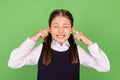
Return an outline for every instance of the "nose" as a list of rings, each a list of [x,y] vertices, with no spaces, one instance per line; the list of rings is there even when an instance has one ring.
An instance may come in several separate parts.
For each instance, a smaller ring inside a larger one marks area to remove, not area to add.
[[[65,31],[64,30],[63,28],[59,28],[59,30],[57,30],[61,33]]]

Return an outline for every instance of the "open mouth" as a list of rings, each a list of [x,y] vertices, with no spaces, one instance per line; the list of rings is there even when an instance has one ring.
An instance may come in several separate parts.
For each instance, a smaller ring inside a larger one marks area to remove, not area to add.
[[[59,38],[64,38],[66,36],[64,35],[55,35]]]

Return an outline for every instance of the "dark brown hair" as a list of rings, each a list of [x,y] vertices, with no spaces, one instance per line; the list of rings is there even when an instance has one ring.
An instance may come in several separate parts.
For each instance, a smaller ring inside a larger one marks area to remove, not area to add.
[[[44,40],[45,46],[46,44],[44,53],[43,58],[43,62],[42,60],[43,64],[47,65],[50,64],[51,60],[52,62],[51,49],[51,45],[52,37],[50,33],[48,35]],[[55,9],[57,10],[52,10],[54,11],[50,14],[49,21],[49,26],[51,26],[51,23],[53,19],[57,16],[61,16],[65,17],[69,19],[71,23],[71,28],[73,25],[74,20],[72,15],[68,10],[62,9]],[[68,40],[70,45],[70,59],[73,64],[76,63],[78,63],[77,52],[74,39],[73,35],[71,34]]]

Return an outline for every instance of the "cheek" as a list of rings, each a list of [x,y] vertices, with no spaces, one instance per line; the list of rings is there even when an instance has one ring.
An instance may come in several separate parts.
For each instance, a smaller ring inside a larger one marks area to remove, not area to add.
[[[69,30],[65,30],[65,31],[67,34],[71,34],[72,32],[72,30],[70,28]]]
[[[56,30],[52,28],[48,29],[50,30],[50,33],[55,33],[56,31]]]
[[[57,30],[51,30],[51,34],[56,34],[57,32]]]
[[[56,35],[57,34],[57,30],[51,30],[50,32],[52,36],[52,37]]]
[[[66,34],[67,37],[69,37],[72,32],[71,31],[67,31]]]

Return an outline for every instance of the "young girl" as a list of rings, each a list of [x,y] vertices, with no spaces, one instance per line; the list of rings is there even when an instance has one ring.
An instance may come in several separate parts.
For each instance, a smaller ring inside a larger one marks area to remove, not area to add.
[[[73,22],[74,22],[72,14],[68,11],[63,9],[56,9],[58,10],[54,10],[50,15],[49,20],[49,25],[47,30],[41,30],[31,38],[28,37],[19,47],[13,50],[10,56],[9,63],[8,61],[8,66],[12,68],[19,68],[28,65],[33,65],[38,64],[38,75],[37,80],[78,80],[80,79],[79,75],[80,75],[79,69],[80,71],[80,65],[83,65],[94,69],[100,72],[105,72],[110,70],[110,66],[109,61],[107,57],[103,51],[101,50],[97,44],[98,43],[93,42],[84,35],[83,33],[75,31],[73,26]],[[88,47],[89,53],[82,48],[78,45],[76,45],[74,39],[75,39],[87,45]],[[44,42],[39,45],[35,47],[36,42],[44,37]],[[73,31],[75,34],[75,36],[72,35]]]

